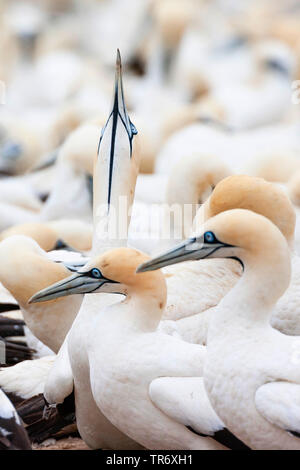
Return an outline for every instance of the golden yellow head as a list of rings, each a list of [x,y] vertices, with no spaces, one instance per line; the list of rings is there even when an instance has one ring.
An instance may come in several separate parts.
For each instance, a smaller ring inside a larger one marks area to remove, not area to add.
[[[138,272],[146,272],[158,269],[169,265],[191,260],[199,260],[207,258],[233,258],[240,262],[248,273],[255,272],[261,274],[261,281],[271,282],[273,290],[275,285],[275,294],[281,295],[288,286],[290,279],[290,255],[287,242],[280,230],[267,218],[252,211],[241,209],[234,209],[219,213],[206,221],[199,232],[179,245],[165,253],[139,266]]]
[[[95,258],[84,267],[84,271],[90,270],[94,268],[99,269],[104,277],[123,285],[129,290],[142,291],[150,291],[160,285],[162,289],[165,289],[165,282],[163,274],[160,271],[151,273],[137,274],[136,271],[137,267],[142,263],[150,259],[149,256],[133,248],[128,248],[123,247],[111,250]]]
[[[250,210],[268,218],[276,225],[286,238],[288,242],[292,242],[294,233],[296,216],[291,203],[288,197],[281,188],[260,178],[243,175],[236,175],[226,178],[217,184],[211,196],[201,211],[197,213],[194,224],[195,229],[207,219],[225,211],[238,208]]]
[[[134,249],[124,247],[111,250],[94,258],[81,269],[70,277],[47,288],[39,292],[33,296],[30,302],[39,302],[69,295],[76,294],[98,293],[102,292],[111,293],[121,293],[129,296],[136,295],[157,301],[158,308],[163,310],[166,300],[166,285],[164,277],[160,271],[141,274],[137,274],[136,270],[139,265],[149,260],[148,256]]]

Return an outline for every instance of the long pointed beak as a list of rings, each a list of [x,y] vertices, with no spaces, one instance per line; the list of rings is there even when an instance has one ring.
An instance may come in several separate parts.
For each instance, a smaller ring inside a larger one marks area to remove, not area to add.
[[[138,133],[135,127],[131,122],[127,110],[124,97],[122,74],[122,68],[120,52],[119,49],[117,52],[115,78],[115,83],[114,87],[112,108],[105,126],[103,127],[99,143],[98,152],[98,159],[102,157],[109,162],[108,179],[108,193],[107,202],[109,207],[112,197],[113,174],[115,165],[126,165],[126,162],[120,162],[119,156],[124,154],[124,151],[128,153],[128,160],[131,159],[132,153],[132,143],[133,137]]]
[[[90,292],[97,289],[101,284],[101,279],[94,279],[90,278],[84,273],[77,272],[72,275],[42,290],[38,292],[31,297],[28,302],[29,304],[34,303],[42,302],[59,298],[75,294],[84,294]]]
[[[125,102],[124,95],[123,87],[122,66],[121,57],[119,49],[117,51],[116,65],[115,76],[115,85],[114,92],[113,107],[112,112],[119,112],[124,121],[126,127],[130,132],[130,122]]]
[[[142,264],[137,268],[137,273],[156,270],[167,266],[191,260],[195,260],[204,259],[212,256],[219,248],[224,247],[224,244],[220,243],[212,244],[207,244],[203,242],[203,236],[197,240],[195,238],[191,238],[178,245],[174,248]]]

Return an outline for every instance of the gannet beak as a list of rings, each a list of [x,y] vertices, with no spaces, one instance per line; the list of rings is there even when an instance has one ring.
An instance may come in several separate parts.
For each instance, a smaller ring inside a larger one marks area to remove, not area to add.
[[[115,283],[115,282],[104,277],[98,269],[92,269],[89,271],[79,271],[68,277],[38,292],[31,297],[28,302],[29,304],[34,303],[47,301],[71,295],[91,293],[97,290],[103,285],[107,283]],[[96,278],[93,272],[95,271],[98,273]]]
[[[174,248],[142,264],[138,267],[136,272],[139,273],[156,270],[168,266],[186,261],[203,259],[217,256],[213,256],[220,248],[227,247],[232,247],[218,241],[217,239],[215,243],[206,243],[204,240],[204,236],[190,238],[178,245]]]
[[[112,190],[114,166],[119,166],[125,164],[120,162],[118,157],[121,155],[124,162],[123,154],[127,152],[130,160],[132,156],[132,142],[134,137],[137,133],[137,130],[130,120],[127,110],[124,97],[122,75],[122,66],[120,53],[118,49],[117,53],[115,79],[112,108],[105,126],[103,127],[99,143],[98,152],[98,159],[102,158],[109,161],[108,192],[107,202],[110,206]]]

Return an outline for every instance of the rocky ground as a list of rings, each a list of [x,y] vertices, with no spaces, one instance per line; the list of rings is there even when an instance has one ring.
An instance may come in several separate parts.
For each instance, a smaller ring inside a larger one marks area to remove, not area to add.
[[[69,437],[67,438],[63,438],[58,440],[54,439],[48,439],[42,443],[40,444],[33,444],[33,450],[91,450],[84,442],[83,440],[77,437]]]

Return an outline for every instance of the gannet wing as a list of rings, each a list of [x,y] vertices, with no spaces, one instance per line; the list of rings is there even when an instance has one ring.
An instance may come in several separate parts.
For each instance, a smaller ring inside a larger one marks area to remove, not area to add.
[[[0,388],[0,450],[31,450],[31,445],[29,439],[26,432],[16,411],[12,404]]]
[[[285,430],[300,439],[300,384],[281,381],[266,383],[258,389],[255,396],[255,404],[257,409],[262,416],[272,424]]]
[[[172,419],[182,424],[192,431],[202,436],[211,437],[228,448],[233,449],[246,449],[247,447],[228,430],[215,412],[211,405],[205,390],[202,377],[162,377],[154,380],[150,383],[149,390],[149,396],[153,403],[162,411]]]
[[[68,335],[67,335],[56,357],[53,365],[49,373],[45,384],[44,391],[44,395],[48,403],[54,405],[63,403],[66,398],[72,394],[74,385],[73,379],[73,375],[70,362],[68,351]]]
[[[41,358],[32,360],[25,360],[13,366],[9,367],[0,368],[0,386],[9,397],[15,403],[25,400],[43,393],[44,386],[49,372],[54,362],[55,356],[46,356]]]

